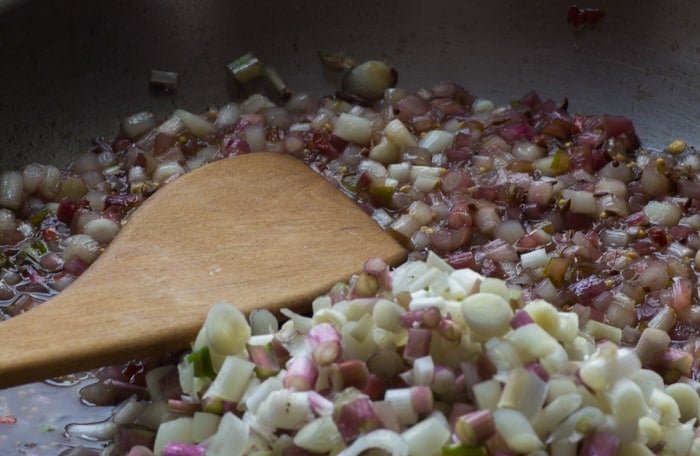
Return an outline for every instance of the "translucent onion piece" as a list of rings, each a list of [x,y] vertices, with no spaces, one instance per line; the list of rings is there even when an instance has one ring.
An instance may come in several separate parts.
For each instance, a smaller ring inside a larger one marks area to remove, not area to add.
[[[207,340],[211,347],[218,353],[234,355],[244,351],[246,343],[250,337],[251,333],[251,329],[246,320],[245,315],[232,305],[227,303],[217,303],[210,310],[204,324]]]
[[[405,439],[398,433],[384,429],[379,429],[370,432],[360,437],[351,445],[339,453],[338,456],[359,456],[363,454],[368,450],[375,449],[383,450],[392,456],[405,456],[409,454],[409,446]]]

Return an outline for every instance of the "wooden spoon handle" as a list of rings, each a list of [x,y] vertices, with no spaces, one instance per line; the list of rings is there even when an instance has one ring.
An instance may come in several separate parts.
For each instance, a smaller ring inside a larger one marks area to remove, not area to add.
[[[276,311],[283,307],[304,310],[313,298],[361,270],[365,260],[377,256],[394,265],[405,259],[406,250],[388,235],[351,200],[300,161],[280,154],[257,153],[216,162],[182,176],[158,191],[139,208],[99,259],[65,291],[30,311],[0,324],[0,388],[187,348],[201,326],[211,305],[227,300],[246,313],[261,307]]]

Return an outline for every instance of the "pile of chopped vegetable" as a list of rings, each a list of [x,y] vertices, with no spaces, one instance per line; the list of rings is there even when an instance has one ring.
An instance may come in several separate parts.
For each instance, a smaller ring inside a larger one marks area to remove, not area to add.
[[[528,299],[499,279],[488,278],[469,269],[455,269],[432,253],[423,261],[410,261],[392,271],[379,259],[367,261],[363,273],[313,301],[313,314],[306,316],[285,312],[290,317],[278,330],[274,316],[263,311],[251,315],[250,321],[230,303],[219,303],[212,308],[191,352],[177,367],[182,393],[177,399],[157,400],[148,405],[166,412],[154,438],[154,454],[166,456],[193,455],[259,455],[316,454],[359,455],[373,448],[392,455],[578,454],[582,455],[649,454],[700,454],[700,437],[695,437],[700,408],[696,382],[678,375],[687,368],[671,347],[667,334],[650,328],[635,347],[621,347],[606,338],[615,328],[592,320],[581,327],[577,313],[563,312],[542,299]],[[131,450],[130,456],[152,454],[141,448]],[[373,284],[371,294],[367,293],[367,283]],[[151,397],[161,395],[157,386]]]
[[[676,451],[688,455],[693,447],[699,380],[700,296],[697,289],[697,271],[700,270],[700,158],[694,148],[676,139],[661,151],[640,147],[633,123],[617,115],[569,114],[566,103],[543,98],[533,91],[503,107],[474,95],[454,82],[439,82],[429,89],[397,88],[397,71],[380,61],[357,62],[342,54],[322,53],[327,67],[345,71],[340,91],[321,98],[292,91],[272,68],[247,54],[227,67],[241,84],[263,75],[271,81],[279,100],[256,92],[242,101],[210,107],[199,115],[179,108],[163,122],[147,111],[123,119],[117,138],[97,138],[93,146],[64,169],[35,163],[0,173],[0,318],[5,319],[34,307],[66,287],[98,257],[145,198],[181,175],[212,161],[258,151],[284,153],[299,158],[354,200],[379,224],[410,250],[410,262],[390,273],[374,260],[354,283],[332,289],[328,296],[316,301],[314,316],[285,315],[291,319],[277,332],[277,319],[258,314],[250,324],[251,337],[244,331],[231,336],[236,340],[211,342],[206,328],[188,353],[106,367],[96,373],[97,381],[80,391],[85,404],[119,405],[106,421],[91,424],[69,424],[65,436],[110,443],[103,455],[122,455],[138,442],[150,446],[178,440],[180,454],[210,454],[230,435],[248,435],[236,443],[276,447],[272,454],[308,454],[352,450],[388,438],[393,450],[407,447],[447,454],[527,453],[541,450],[552,454],[643,454]],[[220,324],[230,318],[243,330],[250,325],[227,306],[215,307]],[[154,72],[151,84],[174,91],[177,74]],[[284,422],[285,413],[264,414],[259,409],[287,404],[300,413]],[[423,268],[435,275],[411,285],[409,270]],[[334,445],[315,451],[303,439],[314,433],[320,445],[325,437]],[[96,448],[70,447],[65,454],[101,454]],[[430,451],[412,442],[436,443]]]

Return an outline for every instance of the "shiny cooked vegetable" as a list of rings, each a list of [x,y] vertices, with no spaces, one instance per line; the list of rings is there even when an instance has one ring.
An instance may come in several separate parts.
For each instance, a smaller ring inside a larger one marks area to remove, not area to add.
[[[478,454],[574,454],[589,455],[650,454],[663,448],[663,454],[700,454],[700,438],[696,436],[700,405],[696,382],[687,378],[668,385],[669,371],[685,368],[674,363],[670,341],[649,328],[636,347],[621,347],[604,337],[612,328],[604,324],[580,326],[577,313],[563,312],[542,299],[527,299],[520,289],[468,269],[455,269],[431,252],[425,261],[409,261],[392,271],[378,259],[368,261],[363,273],[314,301],[311,316],[293,315],[277,330],[275,325],[254,333],[245,318],[231,303],[215,304],[193,347],[193,353],[206,353],[214,372],[200,372],[191,356],[184,357],[178,367],[182,396],[160,407],[168,410],[155,436],[153,455],[326,454],[359,455],[374,448],[391,455]],[[371,295],[365,293],[363,281],[382,283]],[[263,311],[251,316],[253,326],[270,317]],[[129,455],[151,454],[139,447]]]
[[[695,392],[698,321],[696,275],[700,222],[696,201],[700,160],[693,148],[678,140],[659,152],[639,146],[631,120],[614,115],[568,114],[565,101],[559,104],[531,92],[506,106],[498,106],[451,82],[440,82],[428,90],[396,88],[392,71],[374,71],[341,58],[340,66],[353,73],[342,94],[321,98],[295,92],[281,105],[258,93],[242,101],[211,107],[202,115],[179,109],[162,122],[146,111],[123,120],[118,138],[100,140],[66,169],[32,163],[20,171],[5,171],[0,178],[3,318],[31,308],[66,286],[95,259],[135,208],[162,185],[209,161],[262,150],[292,154],[329,179],[413,252],[410,259],[421,262],[433,251],[452,268],[469,270],[522,291],[523,302],[546,302],[578,323],[578,329],[591,338],[610,342],[615,347],[636,348],[644,368],[661,374],[665,385],[686,384]],[[110,421],[92,426],[68,426],[68,435],[116,442],[109,450],[118,455],[138,439],[151,445],[164,412],[162,398],[174,401],[169,405],[189,414],[193,406],[181,400],[173,364],[163,360],[143,360],[100,370],[98,382],[83,389],[81,397],[90,404],[121,404]],[[491,297],[468,304],[479,310],[462,315],[466,323],[497,339],[507,335],[523,313],[508,314],[502,302]],[[282,365],[264,345],[247,347],[257,371],[292,370],[287,386],[311,385],[310,364]],[[347,352],[331,336],[312,333],[308,317],[286,315],[320,341],[315,364]],[[480,409],[463,419],[461,435],[469,442],[482,439],[494,418]],[[383,276],[360,275],[353,289],[368,299],[388,289]],[[205,343],[186,357],[202,379],[216,372]],[[419,326],[405,345],[410,361],[419,359],[430,333]],[[348,91],[385,85],[382,96],[376,100]],[[428,304],[420,318],[432,323],[445,320]],[[441,333],[456,339],[462,328],[441,322]],[[588,446],[609,445],[613,437],[597,434]],[[441,451],[459,455],[463,448],[443,446]],[[369,76],[382,78],[361,84],[353,78]],[[502,418],[522,424],[522,420],[507,412]],[[402,364],[393,355],[389,367]],[[450,373],[438,374],[449,385]],[[358,363],[343,367],[362,370]]]

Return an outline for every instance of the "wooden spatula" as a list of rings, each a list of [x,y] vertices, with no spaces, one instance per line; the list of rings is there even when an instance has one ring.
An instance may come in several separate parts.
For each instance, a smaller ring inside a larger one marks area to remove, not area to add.
[[[162,188],[137,209],[113,242],[90,268],[63,292],[34,309],[0,324],[0,388],[190,347],[212,304],[226,300],[245,312],[264,307],[275,312],[284,307],[305,311],[313,298],[361,270],[366,259],[377,256],[394,265],[405,259],[406,251],[350,199],[299,160],[279,154],[257,153],[215,162],[182,176]]]

